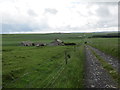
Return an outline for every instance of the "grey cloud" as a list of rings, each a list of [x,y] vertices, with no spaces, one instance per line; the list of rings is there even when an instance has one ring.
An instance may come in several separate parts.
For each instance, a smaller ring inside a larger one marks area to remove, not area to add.
[[[97,5],[98,7],[97,11],[96,9],[97,16],[104,17],[106,17],[107,15],[107,17],[111,15],[109,7],[110,8],[111,7],[115,7],[119,4],[116,2],[95,2],[91,3],[88,3],[87,9],[88,7],[88,9],[93,5]],[[94,13],[90,12],[88,13],[92,14]],[[113,11],[113,13],[114,13],[114,12]]]
[[[44,13],[48,13],[55,14],[58,12],[56,9],[48,8],[46,8]]]
[[[81,27],[72,27],[69,25],[65,27],[60,27],[60,30],[58,27],[58,30],[63,31],[61,30],[66,31],[72,30],[76,31],[74,30],[79,30],[83,31],[81,30],[93,29],[100,28],[104,28],[104,25],[109,28],[110,27],[117,27],[117,21],[118,23],[117,17],[117,13],[113,15],[111,13],[109,7],[113,7],[117,5],[117,3],[111,3],[113,2],[109,3],[108,2],[106,3],[102,3],[98,2],[100,3],[89,3],[89,5],[88,10],[89,8],[89,7],[93,5],[93,4],[98,5],[99,8],[96,10],[96,14],[95,14],[90,11],[88,12],[90,16],[91,15],[99,17],[99,21],[97,22],[95,23],[97,24],[87,23],[89,24]],[[31,24],[28,22],[27,22],[24,24],[19,22],[18,25],[15,21],[13,22],[8,23],[10,24],[3,23],[2,26],[2,31],[3,29],[2,33],[17,32],[34,32],[34,30],[38,30],[43,31],[47,29],[52,31],[52,29],[48,26],[47,21],[47,19],[43,20],[42,19],[40,23],[31,22]],[[50,8],[46,8],[44,12],[44,14],[48,14],[47,13],[55,15],[55,13],[56,15],[58,11],[56,9]],[[33,11],[35,10],[30,9],[26,12],[30,15],[28,16],[37,16],[37,14]],[[83,14],[79,12],[77,12],[81,15],[80,16]],[[18,9],[17,6],[16,9]],[[115,12],[117,11],[116,9]],[[12,19],[11,22],[13,19],[12,17]],[[119,13],[120,15],[120,12]],[[34,25],[31,25],[32,24]]]
[[[100,5],[104,5],[111,6],[112,5],[113,6],[118,4],[118,2],[91,2],[94,4]]]
[[[33,26],[28,24],[14,24],[16,23],[12,24],[8,23],[10,24],[3,24],[2,22],[2,33],[9,33],[14,32],[12,33],[17,32],[33,32],[35,30],[40,30],[41,31],[49,27],[47,24],[42,24],[38,26],[37,24],[37,26]]]
[[[13,3],[17,1],[14,0],[0,0],[0,3],[5,2],[13,2]]]
[[[28,12],[29,15],[32,16],[37,16],[37,14],[31,9],[29,9]]]
[[[33,28],[28,25],[24,24],[2,24],[2,33],[16,32],[20,32],[24,31],[28,32],[26,31],[32,31]]]
[[[88,10],[89,16],[93,16],[97,16],[99,19],[95,24],[89,23],[87,23],[89,24],[84,27],[82,27],[83,29],[90,28],[94,28],[92,29],[98,28],[109,27],[107,28],[112,27],[117,27],[118,25],[118,20],[117,16],[118,16],[117,12],[119,11],[115,10],[113,10],[115,11],[111,13],[110,11],[110,7],[117,7],[117,3],[113,2],[105,2],[107,3],[103,2],[98,2],[100,3],[88,3],[87,9],[88,7],[88,9],[93,5],[97,5],[98,7],[98,8],[95,12],[97,13],[92,13],[91,10]],[[82,13],[81,14],[78,10],[79,15],[82,16],[83,16]],[[88,16],[84,16],[84,17],[88,17]]]
[[[109,16],[110,15],[111,15],[107,6],[103,5],[100,5],[96,12],[97,12],[97,15],[101,17],[105,17],[104,18]]]
[[[117,14],[114,15],[111,13],[110,12],[109,6],[110,7],[114,7],[111,3],[111,6],[104,5],[99,5],[99,7],[97,11],[96,10],[98,17],[99,15],[100,19],[98,22],[99,27],[103,27],[105,25],[108,27],[117,27],[118,20],[116,19],[118,19],[117,16],[118,16],[117,13],[116,12],[119,12],[116,10],[115,9],[113,13],[115,12]],[[109,5],[109,3],[107,4]],[[117,7],[117,4],[116,5]]]
[[[113,13],[110,12],[110,7],[116,7],[117,5],[117,3],[113,2],[107,2],[105,3],[100,3],[96,4],[100,7],[96,10],[96,14],[99,18],[99,20],[96,24],[95,26],[94,24],[94,27],[99,28],[103,28],[104,26],[108,28],[111,27],[117,27],[118,23],[118,17],[117,19],[118,14],[116,13],[119,11],[116,10],[115,9]]]
[[[120,27],[120,1],[118,4],[118,27]]]

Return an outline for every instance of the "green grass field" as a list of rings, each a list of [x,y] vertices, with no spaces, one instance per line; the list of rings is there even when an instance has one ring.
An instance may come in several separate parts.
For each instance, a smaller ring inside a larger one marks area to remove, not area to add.
[[[70,75],[72,78],[74,74],[75,73],[78,73],[83,72],[83,65],[80,66],[80,64],[84,64],[83,61],[84,58],[80,59],[79,57],[82,55],[80,51],[82,50],[81,47],[79,51],[74,52],[74,47],[59,46],[57,47],[44,47],[40,48],[36,47],[19,47],[15,46],[17,47],[9,47],[5,49],[4,48],[2,49],[7,51],[3,51],[3,85],[4,85],[7,87],[19,87],[17,88],[24,87],[34,87],[32,88],[39,87],[44,87],[47,83],[60,69],[60,68],[64,66],[65,70],[64,72],[65,72],[64,76]],[[69,63],[71,64],[66,65],[65,66],[64,51],[68,50],[67,51],[67,53],[70,54],[71,58],[69,59]],[[67,86],[69,87],[77,87],[74,85],[72,85],[72,80],[69,80],[69,78],[66,78],[65,81],[70,83],[68,84],[71,84]],[[71,70],[71,75],[67,69],[69,69],[73,68],[72,72]],[[75,72],[73,71],[78,68],[79,67],[80,67],[79,72],[75,71]],[[80,79],[81,80],[82,78],[82,73],[81,76],[76,79],[76,80]],[[41,83],[45,80],[47,80],[43,83]],[[77,58],[75,55],[77,55],[78,54]],[[77,74],[75,75],[79,76]],[[79,82],[81,83],[83,81]],[[5,85],[6,83],[8,85]],[[65,84],[64,88],[66,86]],[[77,48],[79,48],[78,46]],[[72,65],[70,66],[68,65]],[[69,66],[69,68],[67,67]],[[60,84],[59,85],[60,87]],[[73,86],[70,86],[71,85]]]
[[[65,42],[74,42],[81,43],[81,37],[78,36],[80,36],[84,37],[84,34],[80,34],[76,33],[72,34],[71,33],[67,34],[6,34],[2,35],[3,42],[3,46],[18,46],[21,42],[22,41],[26,41],[41,42],[48,43],[52,41],[56,38],[58,38],[64,41]]]
[[[94,38],[86,40],[89,42],[89,46],[90,45],[97,48],[102,51],[106,53],[107,54],[108,54],[117,58],[120,59],[119,53],[120,55],[119,51],[120,51],[118,42],[118,38]]]
[[[118,41],[117,43],[118,38],[87,38],[89,37],[97,34],[85,33],[77,33],[63,34],[57,33],[59,34],[6,34],[2,35],[2,65],[3,83],[3,87],[8,88],[49,88],[47,87],[54,88],[84,88],[84,63],[85,59],[84,46],[84,42],[87,41],[89,45],[91,45],[109,54],[118,58],[119,58],[117,54],[118,52]],[[54,40],[55,38],[59,38],[65,42],[73,42],[79,44],[75,46],[51,46],[37,47],[33,46],[29,47],[25,47],[20,45],[21,41],[25,41],[40,42],[48,43]],[[70,55],[70,58],[68,58],[68,62],[66,65],[65,58],[65,52],[67,52],[67,55]]]
[[[81,41],[78,36],[77,40],[76,37],[79,35],[77,34],[74,35],[70,34],[64,34],[66,35],[58,34],[52,34],[54,35],[48,34],[44,34],[46,35],[3,35],[3,50],[2,48],[3,54],[2,60],[3,64],[3,86],[12,88],[14,87],[18,88],[22,87],[27,88],[34,88],[39,87],[37,88],[52,87],[69,87],[67,88],[74,87],[72,88],[79,87],[83,87],[83,74],[84,58],[83,51],[83,47],[81,46],[76,46],[76,48],[73,47],[75,46],[58,46],[52,47],[54,46],[36,47],[26,47],[20,46],[20,42],[23,41],[27,41],[27,40],[35,42],[44,42],[48,43],[52,41],[57,37],[65,41],[66,42],[74,42],[81,43],[82,39]],[[70,58],[68,59],[68,63],[66,66],[65,61],[65,50],[70,56]],[[64,85],[62,85],[64,81],[65,82]]]

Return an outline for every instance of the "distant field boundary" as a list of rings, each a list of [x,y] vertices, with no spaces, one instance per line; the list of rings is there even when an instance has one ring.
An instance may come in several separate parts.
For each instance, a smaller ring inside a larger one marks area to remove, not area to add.
[[[94,35],[88,38],[120,38],[120,33],[112,33],[112,34],[100,35]]]

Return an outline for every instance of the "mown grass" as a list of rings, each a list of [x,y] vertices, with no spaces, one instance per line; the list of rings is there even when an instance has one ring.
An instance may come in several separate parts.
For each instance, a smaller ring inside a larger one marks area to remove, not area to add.
[[[100,62],[104,69],[106,69],[108,72],[118,84],[118,88],[120,88],[120,76],[119,78],[120,74],[120,73],[117,72],[112,66],[113,65],[111,65],[104,60],[91,49],[90,49]]]
[[[117,58],[120,60],[120,55],[119,57],[120,51],[119,53],[120,48],[119,47],[118,38],[92,38],[87,40],[89,43],[88,44],[96,48],[97,48],[102,51],[105,52],[105,53]]]

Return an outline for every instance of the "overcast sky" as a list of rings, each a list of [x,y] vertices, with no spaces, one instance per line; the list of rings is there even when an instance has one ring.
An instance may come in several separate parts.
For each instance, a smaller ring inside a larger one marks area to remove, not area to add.
[[[0,12],[1,18],[0,22],[0,26],[2,26],[2,32],[0,32],[1,33],[44,33],[63,32],[87,32],[106,31],[117,31],[118,29],[118,3],[116,2],[95,2],[96,0],[93,2],[83,2],[80,0],[0,0]]]

